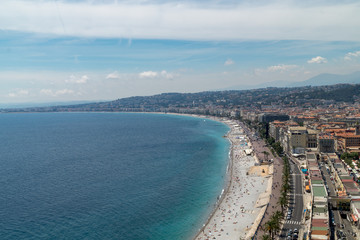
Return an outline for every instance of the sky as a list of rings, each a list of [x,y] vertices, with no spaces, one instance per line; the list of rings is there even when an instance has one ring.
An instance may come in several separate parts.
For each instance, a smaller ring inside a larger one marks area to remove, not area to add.
[[[164,0],[0,0],[0,103],[34,103],[45,102],[114,100],[122,97],[151,95],[167,92],[196,92],[231,88],[235,86],[249,87],[275,81],[302,81],[322,73],[347,74],[360,70],[360,2],[356,0],[257,0],[188,0],[182,1]]]

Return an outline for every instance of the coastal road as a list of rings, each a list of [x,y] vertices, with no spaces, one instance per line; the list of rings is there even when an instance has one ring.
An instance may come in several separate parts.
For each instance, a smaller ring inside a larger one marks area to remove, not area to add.
[[[341,217],[338,211],[336,211],[332,210],[332,208],[330,202],[328,202],[329,208],[330,221],[329,222],[330,230],[331,232],[330,239],[335,239],[336,226],[333,223],[332,219],[334,219],[334,223],[340,223],[341,219]],[[331,183],[330,175],[327,171],[325,167],[325,165],[320,165],[320,169],[322,174],[325,186],[327,186],[328,195],[331,196],[336,196],[335,186]]]
[[[291,173],[290,183],[291,187],[289,199],[289,207],[292,211],[290,219],[287,219],[287,211],[285,214],[285,222],[279,238],[282,239],[286,239],[288,235],[289,230],[297,229],[300,231],[304,211],[303,200],[303,195],[302,174],[297,165],[289,158]]]

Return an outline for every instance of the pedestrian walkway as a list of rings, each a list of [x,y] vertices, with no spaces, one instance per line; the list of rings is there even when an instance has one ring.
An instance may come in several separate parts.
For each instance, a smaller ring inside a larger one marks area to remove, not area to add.
[[[285,224],[299,225],[302,223],[299,221],[288,220],[284,222],[286,223]]]
[[[282,176],[283,166],[283,160],[279,157],[273,157],[273,185],[271,191],[270,200],[265,212],[264,216],[259,225],[259,229],[256,234],[255,239],[262,239],[262,236],[268,234],[264,227],[266,222],[270,220],[271,216],[277,211],[281,211],[281,207],[279,203],[279,198],[281,195]],[[263,139],[251,137],[251,134],[248,135],[251,141],[254,153],[260,158],[264,156],[264,151],[271,153],[270,149],[266,145]],[[251,131],[243,125],[243,126],[249,133]],[[272,154],[268,157],[271,159]]]

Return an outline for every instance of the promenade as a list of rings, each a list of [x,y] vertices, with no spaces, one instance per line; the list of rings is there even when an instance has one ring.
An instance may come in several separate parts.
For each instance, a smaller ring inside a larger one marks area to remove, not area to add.
[[[272,156],[270,149],[266,145],[263,139],[259,138],[253,136],[252,132],[244,124],[240,124],[243,128],[248,136],[252,144],[253,149],[256,155],[263,158],[265,157],[263,153],[265,151],[270,153],[269,159],[273,159],[273,168],[272,183],[270,199],[267,207],[256,234],[255,239],[262,239],[262,235],[268,234],[264,228],[266,222],[270,220],[271,216],[277,211],[281,211],[281,207],[279,203],[278,204],[281,190],[282,180],[283,165],[283,161],[280,157],[276,157]]]

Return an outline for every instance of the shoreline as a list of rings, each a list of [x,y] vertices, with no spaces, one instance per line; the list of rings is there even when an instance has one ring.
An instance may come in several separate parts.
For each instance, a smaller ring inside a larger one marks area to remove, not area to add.
[[[214,239],[250,239],[257,229],[260,222],[264,215],[264,209],[267,204],[263,204],[263,200],[268,197],[261,195],[268,195],[269,184],[271,183],[271,175],[267,174],[270,179],[266,179],[258,173],[248,175],[250,168],[255,166],[256,160],[256,156],[246,156],[244,152],[244,148],[252,148],[249,136],[246,135],[243,128],[238,125],[235,120],[219,117],[194,114],[165,113],[157,112],[144,112],[151,114],[166,114],[192,117],[211,120],[219,122],[228,126],[229,130],[224,137],[226,137],[230,143],[229,151],[228,155],[229,159],[226,169],[226,176],[223,189],[217,199],[215,204],[210,210],[205,222],[200,229],[193,231],[198,233],[191,238],[195,240]],[[238,140],[241,135],[242,143],[246,142],[245,146],[240,144]],[[249,202],[242,198],[246,196]],[[252,184],[252,190],[245,187],[250,187]],[[259,186],[254,186],[255,181]],[[251,182],[246,182],[250,180],[254,180]],[[271,192],[271,184],[270,186],[270,194]],[[260,186],[268,186],[264,188]]]
[[[228,136],[231,132],[232,131],[232,127],[231,126],[220,119],[216,117],[211,118],[206,116],[199,115],[179,114],[174,114],[177,115],[185,115],[193,117],[208,119],[214,120],[215,121],[220,122],[228,126],[231,129],[227,132],[226,137],[230,143],[230,148],[228,156],[229,156],[229,163],[227,167],[226,176],[226,182],[225,187],[221,193],[219,194],[220,198],[216,201],[215,205],[211,211],[211,212],[206,221],[200,229],[199,229],[197,234],[192,238],[193,240],[197,239],[207,226],[213,217],[219,207],[227,195],[229,190],[232,183],[233,167],[233,160],[232,156],[233,152],[233,144],[231,140],[230,140]]]
[[[205,116],[197,115],[194,116],[190,115],[186,115],[189,116],[208,119],[209,119],[223,123],[227,125],[230,129],[225,137],[229,140],[230,144],[230,148],[228,156],[229,156],[229,163],[227,167],[226,176],[227,180],[226,181],[225,187],[220,195],[220,197],[216,202],[216,203],[206,221],[203,225],[199,230],[197,234],[192,238],[193,240],[197,239],[207,226],[213,217],[219,207],[228,193],[230,187],[232,183],[233,167],[233,156],[232,158],[233,152],[233,144],[231,140],[230,140],[228,136],[231,132],[232,131],[232,127],[231,126],[220,119],[215,118],[217,117],[211,118]],[[182,115],[180,114],[175,114],[178,115]]]
[[[256,160],[255,156],[247,156],[242,152],[246,147],[238,141],[240,137],[248,144],[247,147],[251,146],[250,140],[241,127],[234,127],[238,124],[232,120],[225,120],[221,118],[198,115],[186,114],[174,114],[208,119],[220,122],[227,125],[230,129],[225,137],[230,141],[229,158],[229,162],[226,173],[227,177],[225,187],[216,203],[206,221],[193,238],[193,240],[216,239],[250,239],[256,231],[260,222],[264,215],[271,191],[271,174],[267,168],[267,174],[249,174],[249,170],[253,168],[260,168],[265,169],[269,166],[255,166]],[[245,201],[244,196],[247,195],[246,199],[251,201]],[[249,190],[250,185],[252,185],[252,190]]]

